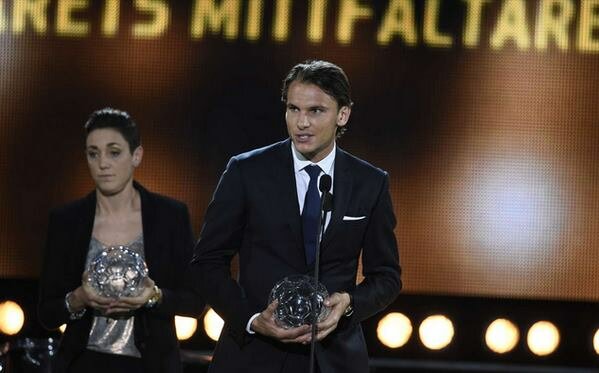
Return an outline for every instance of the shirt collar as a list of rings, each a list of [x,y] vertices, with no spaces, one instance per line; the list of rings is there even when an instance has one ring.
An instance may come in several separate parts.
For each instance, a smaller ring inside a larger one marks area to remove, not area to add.
[[[297,150],[292,141],[291,147],[294,163],[294,170],[296,174],[303,170],[307,165],[315,164],[319,166],[326,174],[331,175],[335,158],[336,152],[336,144],[335,142],[333,148],[327,156],[320,161],[316,163],[314,163],[307,159]]]

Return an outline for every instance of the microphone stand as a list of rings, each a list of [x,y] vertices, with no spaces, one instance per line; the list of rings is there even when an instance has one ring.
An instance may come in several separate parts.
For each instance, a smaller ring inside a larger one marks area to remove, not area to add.
[[[319,225],[315,258],[314,275],[314,290],[318,289],[319,279],[319,273],[320,253],[322,241],[322,238],[325,226],[327,213],[332,210],[332,196],[329,191],[331,186],[330,176],[326,175],[321,176],[321,181],[319,187],[322,193],[321,200],[321,213],[319,217]],[[317,292],[315,290],[312,298],[311,319],[311,331],[310,354],[310,361],[309,372],[314,373],[315,363],[315,348],[317,315],[316,310],[318,302]],[[323,182],[323,178],[328,177],[328,180]]]

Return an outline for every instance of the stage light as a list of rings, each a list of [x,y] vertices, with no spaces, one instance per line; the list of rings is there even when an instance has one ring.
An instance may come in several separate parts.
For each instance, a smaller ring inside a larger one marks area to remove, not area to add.
[[[195,332],[197,328],[197,321],[195,318],[179,316],[175,316],[175,322],[176,332],[178,340],[185,340],[190,338]]]
[[[377,336],[380,342],[386,346],[392,348],[399,348],[407,343],[412,333],[413,329],[412,325],[408,317],[407,317],[401,313],[389,313],[379,321],[377,328]]]
[[[538,321],[528,330],[527,341],[529,349],[535,354],[539,356],[544,356],[553,353],[559,344],[560,340],[559,332],[555,325],[547,321]]]
[[[533,259],[550,249],[555,247],[568,212],[560,201],[560,188],[555,176],[555,167],[549,162],[531,156],[519,155],[501,157],[488,155],[480,158],[479,172],[471,187],[465,189],[464,210],[467,214],[465,221],[468,225],[464,230],[470,242],[478,248],[482,249],[481,254],[496,264],[511,264],[519,266],[524,259]],[[539,265],[540,261],[530,260],[531,265]]]
[[[452,341],[454,334],[454,330],[453,323],[445,315],[434,315],[426,318],[421,324],[419,328],[419,337],[424,346],[432,350],[438,350],[447,346]]]
[[[64,333],[66,329],[66,324],[62,324],[59,328],[59,331],[62,333]]]
[[[515,324],[508,320],[499,318],[492,322],[488,327],[485,336],[485,340],[488,347],[493,351],[500,354],[506,353],[510,351],[515,347],[519,340],[519,331]]]
[[[6,301],[0,304],[0,332],[8,335],[12,335],[16,334],[20,331],[23,326],[24,322],[24,314],[22,308],[16,303],[12,301]]]
[[[599,330],[598,328],[594,335],[593,341],[593,345],[596,353],[599,355]]]
[[[210,308],[206,314],[204,318],[204,328],[206,333],[211,340],[217,341],[224,325],[224,322],[220,316],[211,308]]]

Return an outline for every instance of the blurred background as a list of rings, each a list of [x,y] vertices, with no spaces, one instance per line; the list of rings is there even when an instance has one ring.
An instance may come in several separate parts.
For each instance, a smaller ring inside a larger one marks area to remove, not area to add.
[[[108,106],[128,111],[140,127],[145,154],[135,178],[151,190],[182,200],[189,206],[195,233],[199,234],[207,204],[229,157],[286,138],[283,105],[280,100],[280,84],[290,67],[306,59],[325,59],[340,65],[350,77],[355,104],[347,131],[337,145],[389,172],[404,286],[402,294],[390,308],[364,323],[374,373],[403,370],[442,371],[592,371],[599,362],[599,0],[305,0],[182,0],[0,0],[0,343],[0,361],[22,359],[24,352],[36,350],[42,360],[51,355],[60,331],[44,331],[37,322],[35,305],[49,209],[85,195],[94,188],[83,155],[83,125],[91,111]],[[181,342],[187,368],[204,370],[214,343],[204,328],[204,315],[198,315],[197,331]]]

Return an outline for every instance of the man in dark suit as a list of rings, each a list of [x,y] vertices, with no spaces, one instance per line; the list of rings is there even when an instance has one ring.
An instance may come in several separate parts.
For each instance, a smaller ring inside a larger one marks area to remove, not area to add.
[[[329,316],[318,324],[316,359],[320,372],[368,372],[368,356],[360,322],[385,308],[395,299],[401,287],[398,251],[394,234],[395,219],[388,189],[388,174],[336,147],[335,139],[342,133],[350,117],[352,104],[348,79],[341,68],[326,61],[307,61],[293,67],[284,81],[282,99],[286,106],[286,120],[289,139],[233,157],[222,176],[207,211],[203,228],[195,249],[196,283],[207,301],[226,322],[215,352],[211,372],[307,372],[309,363],[310,326],[283,329],[273,320],[277,302],[267,305],[270,291],[277,282],[289,275],[312,273],[314,265],[320,196],[317,186],[321,176],[328,173],[333,179],[333,210],[326,222],[320,261],[320,279],[331,295],[326,302],[331,309]],[[230,274],[230,263],[235,253],[239,253],[239,279],[234,281]],[[356,286],[359,255],[362,254],[364,280]]]

